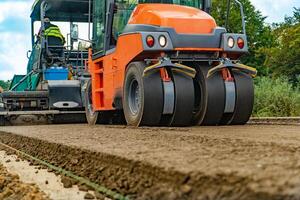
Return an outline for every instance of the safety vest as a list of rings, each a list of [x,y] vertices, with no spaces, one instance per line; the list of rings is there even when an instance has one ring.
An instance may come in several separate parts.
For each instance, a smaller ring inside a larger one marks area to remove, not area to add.
[[[65,39],[63,35],[61,34],[60,29],[56,26],[51,26],[45,30],[45,34],[44,32],[45,37],[50,37],[48,36],[60,38],[63,44],[65,43]]]

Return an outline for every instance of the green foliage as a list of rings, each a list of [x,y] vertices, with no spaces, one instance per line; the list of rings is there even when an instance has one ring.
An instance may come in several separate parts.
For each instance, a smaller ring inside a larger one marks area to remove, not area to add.
[[[10,81],[6,81],[0,80],[0,87],[1,87],[5,90],[7,90],[8,89],[10,85]]]
[[[264,75],[268,74],[268,69],[264,67],[265,56],[263,52],[259,51],[260,48],[265,47],[271,47],[273,44],[274,38],[271,32],[272,32],[271,27],[266,25],[264,21],[266,19],[262,15],[260,11],[256,10],[249,0],[240,0],[244,7],[245,18],[249,49],[249,54],[242,58],[242,62],[246,64],[258,68],[259,74]],[[230,9],[230,14],[228,26],[228,32],[238,33],[242,32],[242,21],[239,7],[232,1]],[[227,0],[213,0],[213,6],[212,15],[216,21],[219,26],[225,26],[226,16],[227,10]]]
[[[255,78],[255,103],[254,107],[253,116],[264,117],[268,117],[275,116],[273,117],[294,116],[300,116],[300,87],[293,87],[291,83],[288,82],[287,78],[279,78],[273,79],[266,77]]]
[[[300,8],[294,8],[294,12],[293,16],[290,17],[290,16],[285,17],[285,22],[279,25],[282,26],[282,25],[285,26],[294,25],[300,22]]]
[[[249,54],[241,58],[241,61],[247,65],[257,68],[259,76],[267,76],[276,78],[279,77],[284,76],[296,86],[300,84],[300,30],[300,8],[294,8],[294,12],[293,16],[286,16],[284,22],[270,25],[265,23],[265,17],[251,4],[250,0],[240,0],[244,7],[245,18],[249,49]],[[229,21],[227,30],[228,32],[239,33],[242,31],[240,8],[232,1],[231,1]],[[227,10],[227,0],[213,0],[213,6],[212,15],[219,26],[225,26]]]
[[[300,75],[300,15],[300,9],[295,9],[293,17],[286,17],[284,23],[278,24],[274,24],[273,36],[277,38],[276,42],[273,47],[269,48],[261,48],[261,52],[263,52],[266,56],[265,65],[268,66],[274,77],[278,77],[283,75],[289,77],[290,80],[295,83],[299,83],[298,78]]]

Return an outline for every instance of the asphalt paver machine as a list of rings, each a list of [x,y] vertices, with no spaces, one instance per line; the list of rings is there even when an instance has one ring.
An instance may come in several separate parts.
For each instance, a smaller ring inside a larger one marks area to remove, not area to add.
[[[85,70],[85,61],[88,55],[88,51],[83,48],[74,48],[76,41],[78,45],[78,23],[89,23],[89,6],[88,1],[67,1],[45,0],[38,0],[33,3],[31,15],[32,43],[32,51],[28,52],[27,75],[15,75],[13,79],[9,90],[0,94],[0,125],[3,125],[15,122],[30,122],[51,121],[57,123],[74,122],[85,121],[84,108],[84,103],[82,99],[82,93],[81,89],[86,79],[89,79],[89,75]],[[63,22],[64,26],[68,25],[71,28],[67,38],[67,43],[63,46],[51,46],[45,34],[45,26],[43,20],[45,16],[49,17],[53,23],[58,22]],[[38,40],[36,37],[37,30],[35,30],[37,22],[40,30]],[[52,52],[54,48],[59,49],[61,53]]]

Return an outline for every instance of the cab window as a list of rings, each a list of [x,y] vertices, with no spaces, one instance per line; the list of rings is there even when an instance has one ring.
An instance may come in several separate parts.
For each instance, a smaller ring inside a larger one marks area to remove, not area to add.
[[[203,1],[199,0],[139,0],[140,3],[158,3],[171,4],[175,4],[187,6],[198,8],[202,9],[202,4],[201,2]]]
[[[118,37],[122,32],[127,24],[132,12],[137,5],[138,4],[138,0],[117,0],[115,1],[116,5],[116,10],[114,15],[112,33],[112,35],[116,40]]]
[[[103,51],[104,47],[105,31],[105,15],[106,10],[105,3],[107,1],[97,0],[95,2],[94,0],[93,10],[94,8],[93,14],[94,12],[93,21],[93,49],[96,51],[94,52],[99,52]]]

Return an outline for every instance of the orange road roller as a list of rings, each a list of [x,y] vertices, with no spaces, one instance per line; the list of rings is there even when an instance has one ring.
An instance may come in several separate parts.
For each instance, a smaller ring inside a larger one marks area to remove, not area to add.
[[[253,77],[257,74],[255,69],[244,65],[239,62],[239,58],[248,51],[246,31],[242,4],[238,1],[228,2],[228,9],[231,3],[237,3],[240,7],[242,33],[228,33],[225,28],[218,26],[212,16],[209,15],[211,9],[211,0],[89,0],[89,14],[93,32],[92,45],[86,65],[91,77],[84,85],[85,95],[84,99],[87,119],[89,124],[104,123],[120,123],[124,121],[127,125],[136,126],[182,126],[205,125],[235,125],[247,123],[252,112],[254,99]]]

